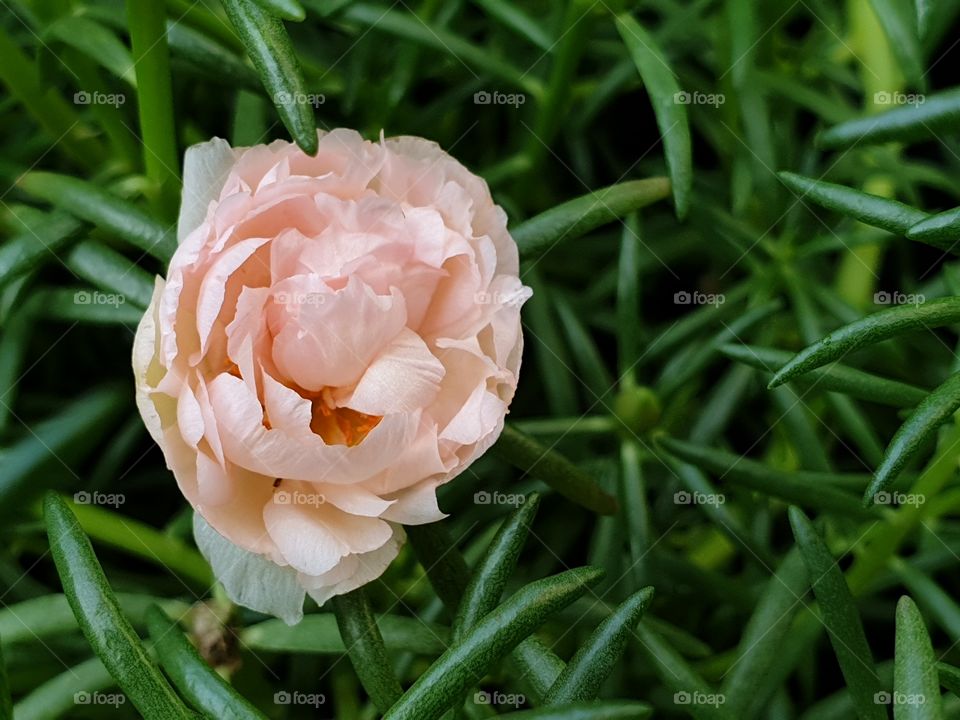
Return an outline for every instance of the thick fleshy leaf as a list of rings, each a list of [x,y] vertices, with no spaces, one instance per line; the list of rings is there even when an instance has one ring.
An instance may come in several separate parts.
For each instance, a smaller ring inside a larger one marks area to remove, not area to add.
[[[124,615],[87,538],[67,504],[54,493],[47,493],[44,504],[44,515],[53,558],[72,609],[87,640],[135,707],[148,720],[164,720],[191,719],[196,717],[179,699],[151,658],[128,620]]]
[[[641,77],[652,104],[664,146],[677,216],[682,219],[688,211],[693,176],[691,140],[686,105],[680,98],[682,94],[674,73],[656,39],[630,15],[625,13],[616,17],[617,28]]]
[[[264,720],[264,716],[258,711],[236,690],[205,662],[177,625],[156,605],[147,611],[147,621],[153,646],[162,667],[181,694],[196,708],[209,716],[229,720]]]
[[[528,495],[522,505],[504,520],[480,561],[474,569],[469,583],[460,602],[454,622],[453,638],[456,642],[481,619],[494,609],[499,602],[507,581],[515,567],[540,503],[539,494]]]
[[[929,394],[897,431],[886,450],[882,463],[877,469],[874,479],[866,490],[864,496],[864,502],[869,505],[874,502],[877,494],[887,489],[908,464],[923,448],[935,434],[940,426],[951,419],[954,413],[960,406],[960,372],[952,376]]]
[[[799,353],[777,371],[768,386],[772,388],[789,381],[806,372],[843,358],[853,351],[914,330],[927,330],[960,322],[960,298],[948,297],[929,301],[915,306],[907,305],[898,306],[883,310],[839,328]]]
[[[604,620],[576,652],[547,694],[544,704],[557,705],[578,701],[591,700],[597,697],[603,683],[615,669],[623,654],[638,622],[653,599],[653,587],[646,587],[633,594],[617,607],[608,619]]]
[[[558,706],[539,708],[508,713],[500,716],[512,720],[600,720],[642,720],[652,716],[653,709],[645,703],[625,701],[603,701],[601,702],[581,702]]]
[[[930,637],[918,608],[909,596],[902,596],[898,602],[896,612],[896,629],[893,707],[895,720],[940,720],[944,717],[937,668],[937,656],[934,652]]]
[[[949,243],[951,248],[960,241],[960,207],[932,215],[907,229],[906,236],[910,239],[941,247]]]
[[[670,191],[670,182],[666,178],[656,177],[643,180],[630,181],[606,187],[578,198],[565,202],[527,220],[511,229],[511,233],[517,244],[522,259],[529,259],[548,252],[561,243],[575,239],[600,226],[621,218],[642,207],[667,197]]]
[[[789,511],[790,523],[806,567],[809,581],[820,606],[822,620],[828,631],[833,648],[848,688],[854,698],[857,715],[862,720],[884,720],[888,717],[883,706],[876,703],[875,698],[882,689],[875,669],[872,655],[856,605],[840,568],[809,520],[797,507],[791,507]]]
[[[475,683],[505,655],[545,621],[551,615],[571,603],[602,577],[603,572],[595,568],[585,567],[558,574],[526,585],[478,623],[428,668],[384,716],[384,720],[434,720],[442,716],[451,702]]]
[[[339,631],[353,666],[363,686],[380,712],[386,712],[402,694],[403,690],[393,671],[380,631],[364,589],[358,588],[348,593],[335,596],[332,601]]]

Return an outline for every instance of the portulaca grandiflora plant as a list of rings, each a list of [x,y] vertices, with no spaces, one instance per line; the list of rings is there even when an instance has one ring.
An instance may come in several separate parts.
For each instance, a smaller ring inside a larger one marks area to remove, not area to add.
[[[457,0],[389,3],[340,0],[7,0],[0,25],[0,174],[0,534],[0,720],[238,718],[583,720],[640,718],[862,720],[960,718],[960,482],[960,376],[956,353],[960,320],[960,177],[958,2],[795,3]]]

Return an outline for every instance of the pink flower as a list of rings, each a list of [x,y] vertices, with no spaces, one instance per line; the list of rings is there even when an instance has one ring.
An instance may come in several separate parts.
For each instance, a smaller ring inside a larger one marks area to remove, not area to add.
[[[187,150],[178,246],[165,282],[158,277],[152,302],[138,328],[133,355],[138,407],[195,515],[195,537],[233,601],[293,622],[300,620],[305,592],[320,603],[378,577],[397,554],[405,536],[401,525],[429,523],[444,517],[437,505],[436,488],[462,472],[497,439],[517,384],[522,348],[520,306],[532,293],[519,281],[517,248],[506,228],[506,215],[492,200],[486,184],[433,143],[413,136],[366,141],[355,131],[340,129],[321,135],[318,155],[310,157],[288,142],[234,149],[219,138]]]

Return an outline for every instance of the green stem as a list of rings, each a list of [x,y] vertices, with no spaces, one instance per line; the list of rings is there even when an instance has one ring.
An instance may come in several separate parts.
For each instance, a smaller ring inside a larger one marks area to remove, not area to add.
[[[395,676],[379,629],[364,588],[361,587],[346,594],[335,596],[331,601],[342,638],[354,668],[363,686],[381,713],[385,713],[403,694],[402,688]]]
[[[127,13],[137,80],[138,102],[144,161],[147,176],[155,185],[154,205],[161,215],[172,220],[176,215],[180,184],[169,53],[166,37],[166,24],[165,9],[162,0],[127,0]]]

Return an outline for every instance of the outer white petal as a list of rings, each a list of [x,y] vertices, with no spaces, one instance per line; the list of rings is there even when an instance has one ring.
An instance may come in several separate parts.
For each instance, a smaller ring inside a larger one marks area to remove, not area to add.
[[[218,198],[227,178],[229,171],[235,163],[238,153],[222,138],[215,138],[207,142],[191,146],[185,153],[184,162],[182,201],[178,224],[178,242],[182,243],[185,237],[204,221],[210,202]]]
[[[157,316],[159,303],[165,284],[163,279],[158,276],[155,280],[155,285],[152,299],[137,328],[133,345],[132,362],[135,379],[135,389],[136,403],[149,433],[156,443],[161,444],[162,436],[162,422],[156,407],[150,397],[150,393],[153,389],[148,378],[152,365],[156,359],[156,352],[159,341]]]
[[[305,592],[298,582],[297,572],[291,567],[280,567],[264,556],[249,552],[235,545],[216,532],[198,513],[194,513],[194,536],[198,547],[211,566],[217,579],[223,586],[227,595],[233,602],[260,612],[278,617],[289,625],[296,625],[302,618]]]

